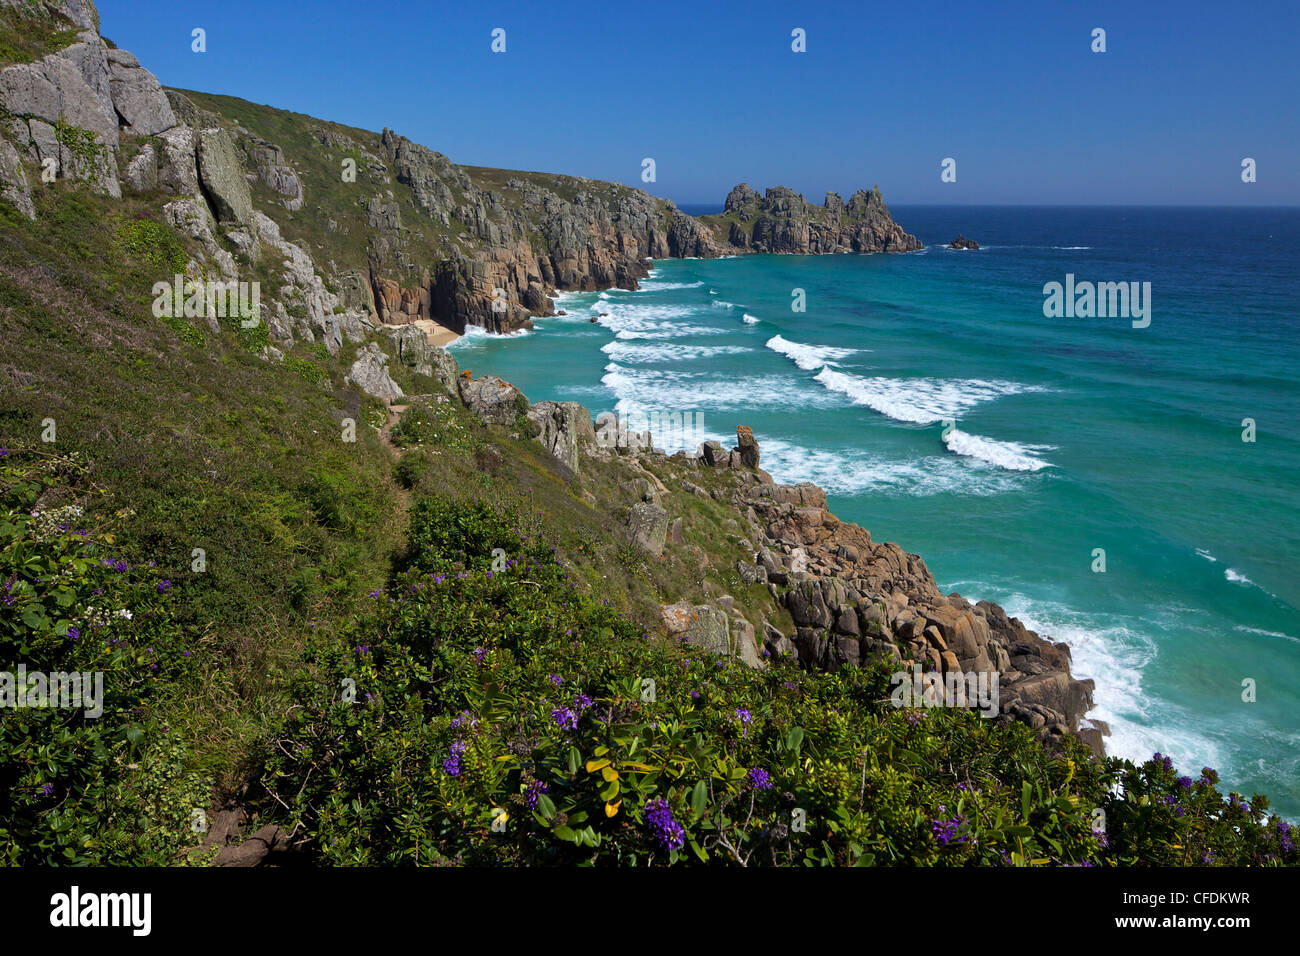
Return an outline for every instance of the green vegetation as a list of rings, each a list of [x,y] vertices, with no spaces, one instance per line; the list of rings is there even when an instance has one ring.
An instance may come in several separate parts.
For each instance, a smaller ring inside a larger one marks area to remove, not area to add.
[[[0,638],[0,669],[104,673],[104,714],[36,707],[6,710],[0,726],[0,855],[3,863],[142,864],[203,863],[190,821],[231,802],[289,829],[308,860],[330,864],[569,864],[1266,865],[1298,862],[1288,824],[1268,815],[1266,799],[1219,794],[1215,772],[1179,780],[1166,761],[1097,763],[1073,741],[1050,753],[1023,727],[1001,728],[964,711],[895,711],[880,667],[808,674],[786,660],[755,670],[658,636],[658,605],[732,595],[751,622],[789,623],[766,590],[737,579],[740,525],[728,500],[736,475],[690,470],[672,459],[583,461],[581,479],[564,472],[521,425],[488,427],[457,402],[417,396],[385,442],[386,408],[342,386],[354,348],[291,347],[283,366],[264,357],[265,325],[244,331],[234,318],[215,331],[152,316],[152,284],[171,278],[188,242],[162,223],[158,196],[110,200],[62,182],[38,191],[35,223],[0,203]],[[651,477],[686,526],[686,541],[650,558],[625,543],[624,519]],[[414,397],[441,387],[391,363]],[[717,496],[681,491],[686,476]]]
[[[57,24],[49,17],[35,10],[29,13],[20,8],[6,6],[0,10],[0,68],[16,64],[33,62],[70,45],[76,41],[78,30],[71,23]]]
[[[898,711],[889,706],[887,667],[811,675],[784,661],[759,671],[679,645],[657,641],[594,595],[577,590],[541,534],[482,504],[422,500],[412,516],[408,566],[344,634],[314,642],[310,668],[295,685],[295,708],[272,755],[266,785],[308,833],[318,862],[345,865],[644,865],[686,863],[809,865],[1265,864],[1297,861],[1285,823],[1265,817],[1266,800],[1221,799],[1211,770],[1199,782],[1178,781],[1164,761],[1102,767],[1071,741],[1064,754],[1048,754],[1024,727],[998,728],[967,711]],[[1110,825],[1097,829],[1094,807]]]

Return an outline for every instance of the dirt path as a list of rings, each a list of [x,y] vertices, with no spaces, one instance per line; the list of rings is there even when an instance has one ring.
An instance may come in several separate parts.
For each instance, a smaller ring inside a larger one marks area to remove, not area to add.
[[[381,440],[388,447],[395,457],[400,457],[401,451],[391,438],[391,431],[400,419],[402,414],[409,409],[410,404],[396,404],[388,406],[388,418],[380,433]]]

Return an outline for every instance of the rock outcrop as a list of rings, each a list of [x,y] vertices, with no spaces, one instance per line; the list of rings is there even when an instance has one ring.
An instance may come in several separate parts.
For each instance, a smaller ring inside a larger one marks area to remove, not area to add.
[[[512,425],[527,408],[527,401],[516,387],[494,376],[485,376],[476,380],[463,375],[459,381],[459,394],[464,405],[485,423],[505,426]]]
[[[347,379],[365,392],[390,404],[405,395],[402,390],[392,378],[387,369],[388,358],[375,343],[370,343],[360,351],[348,374]]]
[[[1094,726],[1084,719],[1092,704],[1093,682],[1072,677],[1069,646],[1044,639],[986,600],[973,605],[959,594],[942,594],[923,560],[892,543],[876,543],[861,526],[841,521],[827,509],[825,492],[813,484],[781,485],[745,459],[758,460],[758,446],[750,428],[739,426],[737,448],[727,454],[717,442],[705,443],[694,467],[732,470],[739,482],[728,500],[745,522],[753,558],[736,562],[738,576],[746,584],[766,585],[773,599],[789,613],[794,629],[785,633],[766,621],[762,638],[766,654],[796,656],[805,668],[862,666],[883,655],[909,672],[914,663],[939,673],[996,680],[999,693],[997,721],[1028,724],[1045,742],[1072,733],[1102,755],[1104,725]],[[675,605],[662,611],[670,634],[685,633],[687,618],[701,609]],[[722,649],[721,632],[706,613],[696,628],[699,641]],[[683,492],[703,493],[695,484],[682,480]],[[638,517],[629,522],[642,528],[648,523]]]
[[[721,216],[702,217],[719,233],[725,232],[725,242],[739,252],[823,254],[854,252],[905,252],[921,249],[923,244],[896,224],[885,205],[878,186],[869,191],[857,190],[846,204],[838,194],[829,191],[821,208],[810,204],[799,194],[784,186],[770,187],[762,197],[747,184],[742,183],[730,191]]]
[[[948,244],[947,248],[955,250],[977,250],[981,247],[978,242],[972,239],[968,239],[959,233],[958,237]]]
[[[752,627],[742,618],[730,618],[722,608],[713,604],[693,605],[688,602],[681,602],[676,604],[660,606],[660,618],[665,632],[670,636],[678,638],[695,648],[715,655],[735,657],[751,667],[762,667]]]
[[[596,442],[596,436],[590,413],[586,408],[576,402],[539,402],[528,408],[527,417],[539,428],[538,439],[547,450],[573,474],[579,473],[582,450]]]

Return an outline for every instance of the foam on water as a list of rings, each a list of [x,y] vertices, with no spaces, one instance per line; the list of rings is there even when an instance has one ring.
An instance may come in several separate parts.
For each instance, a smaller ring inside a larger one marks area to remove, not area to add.
[[[650,281],[645,281],[641,282],[639,291],[646,292],[671,291],[688,289],[701,287],[705,283],[702,280],[694,282]]]
[[[686,361],[720,355],[748,353],[755,350],[742,346],[708,346],[666,342],[662,344],[641,344],[630,342],[625,339],[617,338],[602,347],[602,351],[614,361],[633,364],[652,362],[669,362]]]
[[[1156,655],[1159,640],[1149,633],[1150,622],[1085,614],[1055,602],[1036,601],[1016,592],[999,601],[1007,613],[1046,639],[1066,642],[1071,649],[1074,677],[1095,680],[1094,707],[1087,716],[1107,722],[1112,734],[1104,740],[1108,754],[1141,763],[1158,751],[1171,757],[1177,767],[1189,773],[1205,765],[1220,767],[1226,755],[1218,739],[1194,729],[1204,724],[1180,704],[1154,698],[1143,688],[1143,670]],[[970,595],[960,588],[969,601],[976,601],[979,585],[973,584]]]
[[[757,376],[746,378],[724,378],[708,372],[695,372],[628,366],[612,361],[606,365],[602,383],[616,398],[618,411],[626,414],[641,413],[654,409],[669,409],[674,411],[791,408],[800,409],[828,404],[815,394],[791,388],[789,379],[783,376]]]
[[[747,325],[757,324],[760,320],[756,317],[747,313],[742,313],[742,321]]]
[[[969,434],[954,428],[943,439],[949,450],[957,454],[982,460],[1008,470],[1019,471],[1038,471],[1052,464],[1035,456],[1034,451],[1050,450],[1051,446],[1029,446],[1007,441],[999,441],[981,436]]]
[[[856,353],[856,349],[827,346],[815,346],[786,340],[779,334],[774,336],[766,342],[766,347],[793,360],[798,367],[805,370],[812,370],[828,366],[838,366],[837,359],[845,358]]]
[[[499,334],[490,332],[478,326],[467,324],[463,333],[460,337],[447,345],[447,350],[456,350],[485,345],[494,340],[523,338],[533,333],[531,329],[521,329],[508,333]]]
[[[1240,625],[1235,625],[1234,630],[1245,633],[1249,633],[1261,636],[1280,638],[1300,644],[1300,638],[1277,631],[1272,631]]]
[[[985,496],[1004,494],[1022,489],[1027,478],[982,462],[935,456],[902,459],[890,458],[858,449],[832,450],[808,447],[787,439],[764,436],[761,443],[762,467],[783,483],[813,482],[833,496],[849,497],[866,494],[925,497],[943,494]]]
[[[675,305],[636,304],[621,302],[608,305],[602,310],[605,314],[599,315],[598,323],[614,332],[617,338],[626,340],[639,339],[670,339],[678,337],[713,335],[723,334],[724,329],[688,323],[679,321],[697,313],[691,306]]]
[[[836,371],[824,366],[814,378],[828,389],[846,396],[856,405],[863,405],[898,421],[920,424],[930,424],[949,419],[956,420],[973,407],[1000,397],[1041,390],[1035,387],[1000,381],[912,378],[864,377]]]

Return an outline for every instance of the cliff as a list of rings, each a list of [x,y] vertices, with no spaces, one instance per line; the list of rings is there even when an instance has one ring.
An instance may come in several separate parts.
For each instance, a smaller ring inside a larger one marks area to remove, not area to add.
[[[334,350],[345,340],[359,342],[377,327],[435,323],[460,334],[468,324],[501,333],[531,327],[531,317],[554,314],[553,292],[634,287],[648,272],[647,259],[759,252],[905,251],[918,246],[892,220],[877,191],[855,193],[847,205],[830,195],[824,208],[811,207],[781,186],[759,199],[745,186],[732,191],[724,217],[691,218],[670,202],[622,185],[567,176],[463,166],[388,129],[375,133],[218,95],[163,89],[133,55],[98,37],[98,16],[89,0],[0,0],[9,52],[0,61],[0,192],[26,214],[34,215],[31,196],[51,174],[111,195],[170,196],[164,215],[196,243],[190,274],[263,279],[271,340],[278,352],[298,339]]]

